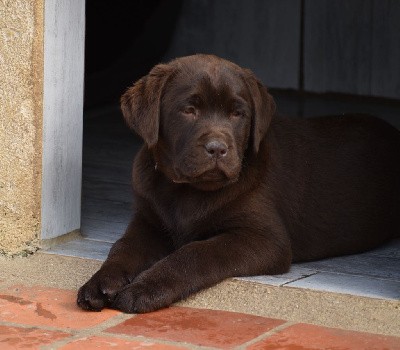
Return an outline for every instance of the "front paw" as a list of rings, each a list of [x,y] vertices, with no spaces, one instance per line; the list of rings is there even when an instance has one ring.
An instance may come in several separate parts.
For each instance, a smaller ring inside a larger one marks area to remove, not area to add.
[[[173,290],[164,288],[158,283],[154,283],[142,281],[138,281],[126,286],[116,295],[115,299],[111,305],[111,307],[126,313],[145,313],[154,311],[168,306],[175,301]]]
[[[109,268],[99,270],[88,282],[79,289],[77,299],[78,306],[85,310],[94,311],[100,311],[105,307],[111,305],[119,291],[125,286],[129,284],[129,280],[124,272],[119,270]]]

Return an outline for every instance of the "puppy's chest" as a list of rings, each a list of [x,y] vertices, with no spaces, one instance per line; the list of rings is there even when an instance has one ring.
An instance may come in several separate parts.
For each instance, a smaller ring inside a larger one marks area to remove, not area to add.
[[[209,203],[203,199],[203,201],[192,198],[181,197],[177,196],[177,197],[162,198],[155,202],[156,211],[170,235],[176,245],[181,245],[191,241],[208,237],[213,235],[218,231],[219,221],[215,214],[215,208]]]

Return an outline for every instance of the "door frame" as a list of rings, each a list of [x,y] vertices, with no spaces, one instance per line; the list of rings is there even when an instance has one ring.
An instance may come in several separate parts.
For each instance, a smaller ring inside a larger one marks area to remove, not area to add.
[[[42,185],[41,208],[41,240],[47,240],[52,239],[80,229],[81,221],[82,156],[83,117],[84,75],[85,11],[85,0],[45,0],[44,9],[44,66],[43,97],[43,129],[42,152]]]

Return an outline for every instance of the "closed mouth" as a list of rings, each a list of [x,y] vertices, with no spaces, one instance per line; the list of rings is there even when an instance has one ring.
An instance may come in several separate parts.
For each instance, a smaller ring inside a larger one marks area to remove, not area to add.
[[[215,182],[224,182],[229,181],[228,177],[221,171],[206,171],[206,172],[201,174],[201,175],[194,177],[181,177],[173,180],[174,183],[193,183],[210,182],[208,183]]]
[[[196,183],[197,182],[213,182],[224,181],[228,180],[228,179],[225,173],[220,169],[216,167],[216,168],[207,171],[202,174],[194,179]]]
[[[179,171],[175,170],[175,172],[178,176],[172,182],[179,183],[188,183],[211,182],[224,182],[229,181],[229,177],[224,170],[217,165],[214,166],[214,167],[205,171],[192,174],[185,174]]]
[[[206,186],[220,188],[237,181],[239,177],[240,169],[240,165],[232,168],[232,163],[228,164],[225,162],[216,160],[215,162],[209,162],[205,168],[201,167],[197,168],[193,167],[192,168],[188,167],[189,172],[179,167],[174,167],[174,175],[172,179],[173,182],[179,184],[189,184],[195,187]]]
[[[234,183],[238,181],[239,176],[231,178],[226,175],[223,171],[218,168],[214,168],[205,172],[198,176],[194,177],[182,177],[173,181],[174,183],[181,184],[187,184],[197,189],[204,191],[214,191],[222,188]]]

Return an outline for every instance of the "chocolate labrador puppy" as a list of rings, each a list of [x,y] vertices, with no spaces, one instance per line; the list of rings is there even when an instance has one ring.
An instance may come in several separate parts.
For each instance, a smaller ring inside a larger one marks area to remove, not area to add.
[[[280,274],[288,271],[292,262],[306,261],[365,251],[399,234],[400,224],[400,133],[384,121],[365,115],[352,115],[305,119],[285,119],[275,116],[275,102],[252,72],[215,56],[194,55],[156,66],[121,97],[122,112],[129,126],[144,139],[145,144],[137,155],[133,167],[133,184],[137,208],[124,236],[115,243],[100,270],[79,290],[77,303],[82,309],[98,311],[105,307],[115,308],[128,313],[143,313],[165,307],[201,289],[211,286],[228,277],[267,274]]]

